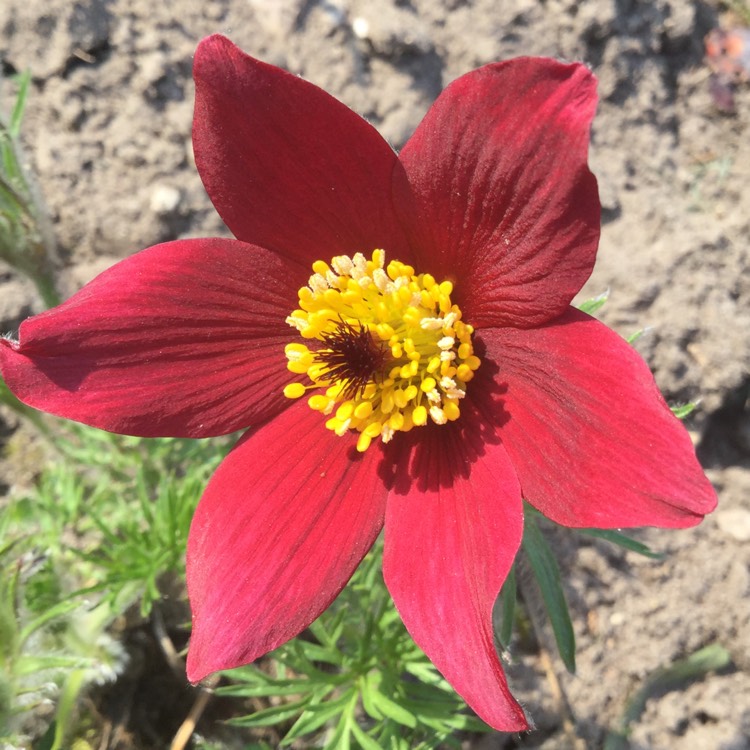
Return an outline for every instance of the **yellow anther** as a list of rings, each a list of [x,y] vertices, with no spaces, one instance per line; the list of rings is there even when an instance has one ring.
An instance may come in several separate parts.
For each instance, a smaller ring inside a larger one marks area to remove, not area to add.
[[[460,415],[460,408],[457,402],[452,400],[446,400],[443,405],[443,411],[446,417],[450,421],[455,421]]]
[[[292,372],[298,374],[305,374],[308,372],[312,358],[311,356],[310,361],[305,361],[301,360],[297,361],[291,360],[287,363],[287,368]]]
[[[343,436],[348,431],[350,424],[350,420],[341,420],[336,417],[333,417],[326,422],[326,427],[331,430],[335,432],[338,436]]]
[[[422,315],[416,307],[410,306],[404,312],[402,317],[404,322],[407,326],[415,327],[419,327]]]
[[[327,263],[321,260],[313,262],[312,268],[315,273],[325,276],[330,270],[330,269]]]
[[[375,326],[375,330],[377,334],[382,341],[387,341],[395,336],[393,329],[389,324],[385,323],[381,323]]]
[[[393,411],[395,404],[394,405],[393,391],[389,389],[384,391],[381,396],[381,404],[380,409],[384,414],[388,414]]]
[[[452,366],[450,361],[441,362],[441,366],[440,371],[442,376],[452,378],[456,375],[457,369],[456,367]]]
[[[405,421],[403,412],[398,412],[392,415],[391,415],[388,421],[388,424],[393,430],[398,431],[402,430]]]
[[[435,389],[436,383],[435,379],[431,377],[426,377],[428,378],[423,379],[420,387],[422,391],[426,393]]]
[[[357,451],[362,453],[365,452],[372,442],[372,438],[364,432],[359,434],[356,447]]]
[[[305,394],[306,390],[305,386],[300,383],[293,383],[286,385],[283,391],[285,396],[291,399],[295,399],[299,398]]]
[[[344,305],[339,291],[335,289],[328,289],[323,292],[323,298],[326,304],[332,309],[337,311],[342,309]]]
[[[426,369],[428,373],[435,373],[440,369],[441,365],[441,361],[439,357],[432,357],[429,362]]]
[[[323,411],[327,406],[330,400],[325,396],[318,394],[311,396],[308,400],[308,405],[312,408],[317,411]]]
[[[414,376],[418,371],[418,362],[411,361],[407,364],[403,365],[400,369],[400,377],[406,379]]]
[[[350,418],[354,412],[354,405],[352,401],[347,401],[342,404],[336,411],[336,418],[342,421],[342,422]]]
[[[394,390],[393,398],[395,406],[399,409],[402,409],[408,405],[410,399],[408,398],[405,390],[399,390]]]
[[[371,401],[363,401],[354,408],[354,417],[360,420],[365,420],[372,414],[373,410],[373,406]]]
[[[422,426],[426,424],[428,415],[427,410],[423,405],[418,405],[420,406],[415,407],[412,413],[412,418],[414,425],[418,426]]]
[[[456,377],[461,381],[465,383],[470,381],[474,376],[474,371],[472,371],[468,364],[464,362],[457,368]]]
[[[372,422],[364,429],[363,433],[373,438],[379,436],[382,430],[382,424],[379,422]]]
[[[300,343],[295,342],[289,343],[285,346],[285,353],[287,357],[291,359],[292,355],[299,354],[304,354],[309,352],[308,347]]]
[[[362,399],[366,401],[371,401],[374,397],[378,391],[378,387],[373,383],[369,383],[365,388],[362,394]]]

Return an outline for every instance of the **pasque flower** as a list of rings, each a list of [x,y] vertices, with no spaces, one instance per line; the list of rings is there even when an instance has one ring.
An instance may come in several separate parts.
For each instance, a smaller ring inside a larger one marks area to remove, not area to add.
[[[493,642],[491,608],[521,542],[524,498],[550,519],[571,527],[692,526],[715,506],[714,492],[700,469],[687,433],[669,411],[645,363],[616,333],[569,305],[593,269],[601,214],[595,180],[587,166],[588,133],[596,102],[594,77],[585,66],[529,57],[483,67],[448,85],[398,156],[366,121],[310,83],[247,56],[222,36],[201,42],[195,57],[196,98],[193,137],[197,166],[209,196],[236,239],[187,239],[151,247],[113,266],[60,306],[22,323],[18,340],[0,340],[2,376],[21,400],[40,409],[111,431],[143,436],[209,437],[250,427],[213,476],[196,511],[187,551],[188,587],[195,622],[187,663],[190,680],[253,660],[299,633],[330,604],[385,526],[384,576],[410,634],[476,712],[497,729],[519,730],[528,722],[509,691]]]

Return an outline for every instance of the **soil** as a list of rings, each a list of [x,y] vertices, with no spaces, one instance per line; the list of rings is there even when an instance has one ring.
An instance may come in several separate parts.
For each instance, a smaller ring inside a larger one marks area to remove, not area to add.
[[[484,63],[520,55],[544,55],[587,62],[598,76],[601,101],[592,134],[591,162],[600,182],[605,217],[598,265],[581,298],[610,290],[610,300],[598,315],[624,336],[646,327],[637,344],[670,402],[702,401],[688,424],[707,472],[721,494],[719,509],[696,529],[680,532],[648,531],[641,538],[669,555],[659,562],[614,549],[602,541],[557,539],[578,640],[577,675],[560,677],[560,687],[571,707],[580,744],[594,749],[622,714],[629,698],[649,674],[715,642],[731,652],[731,666],[683,687],[653,695],[630,735],[631,748],[740,750],[750,748],[750,358],[750,189],[750,87],[737,83],[733,112],[723,111],[712,94],[703,40],[711,29],[743,22],[718,3],[693,0],[383,0],[191,0],[161,3],[143,0],[5,0],[0,3],[0,63],[5,74],[30,68],[34,79],[24,127],[24,145],[55,224],[60,289],[66,296],[111,263],[139,249],[175,237],[227,234],[203,191],[191,156],[192,54],[200,37],[221,31],[247,51],[315,82],[367,117],[396,148],[401,147],[440,90],[455,77]],[[524,738],[496,735],[486,747],[573,747],[540,650],[516,650],[511,683],[540,730]],[[27,281],[0,263],[0,330],[10,331],[41,304]],[[14,486],[14,467],[6,465],[3,485]],[[7,435],[14,423],[6,414],[0,435]],[[749,9],[738,0],[734,12]]]

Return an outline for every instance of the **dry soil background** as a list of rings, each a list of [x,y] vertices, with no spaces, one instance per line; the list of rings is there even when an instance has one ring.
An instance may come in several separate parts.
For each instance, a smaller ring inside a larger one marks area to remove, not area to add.
[[[649,543],[671,554],[664,562],[653,562],[594,543],[559,542],[579,642],[578,675],[562,682],[587,747],[596,747],[640,681],[653,670],[717,640],[733,653],[733,668],[681,690],[654,697],[632,736],[633,748],[736,750],[750,747],[750,512],[747,500],[750,489],[750,274],[747,269],[750,231],[750,90],[738,90],[736,114],[721,114],[710,100],[702,39],[711,28],[733,21],[718,3],[686,0],[383,0],[166,0],[0,0],[0,63],[6,73],[31,68],[34,83],[25,128],[25,144],[55,224],[63,292],[67,294],[111,262],[148,245],[179,236],[225,232],[205,196],[191,158],[192,52],[201,36],[222,31],[250,53],[313,80],[371,120],[397,149],[403,144],[441,88],[463,72],[489,61],[533,53],[586,61],[599,77],[601,102],[593,130],[592,163],[600,182],[605,221],[600,254],[587,297],[609,288],[612,297],[600,316],[625,336],[646,325],[651,331],[638,342],[669,401],[702,398],[701,409],[690,423],[701,457],[720,492],[720,509],[699,528],[684,532],[648,532]],[[537,656],[519,651],[511,675],[520,696],[542,731],[522,743],[561,747],[560,718]],[[31,285],[0,264],[0,330],[11,331],[24,316],[40,308]],[[516,746],[518,738],[496,737],[494,747]],[[13,486],[12,466],[3,482]]]

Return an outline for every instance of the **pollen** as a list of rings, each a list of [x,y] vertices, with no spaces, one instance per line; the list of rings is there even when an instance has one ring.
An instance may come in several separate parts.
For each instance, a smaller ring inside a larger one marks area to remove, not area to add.
[[[369,260],[361,253],[334,257],[330,263],[315,261],[308,284],[299,290],[299,306],[285,320],[303,339],[288,343],[285,349],[288,371],[306,377],[308,382],[293,382],[284,388],[284,396],[295,400],[312,391],[307,404],[327,418],[325,426],[341,437],[351,431],[358,432],[357,449],[363,453],[376,438],[387,444],[397,434],[430,424],[442,425],[459,419],[467,385],[481,364],[472,347],[473,327],[463,321],[459,307],[451,302],[452,282],[439,283],[430,274],[416,274],[415,269],[394,259],[385,265],[385,252],[376,249]]]

